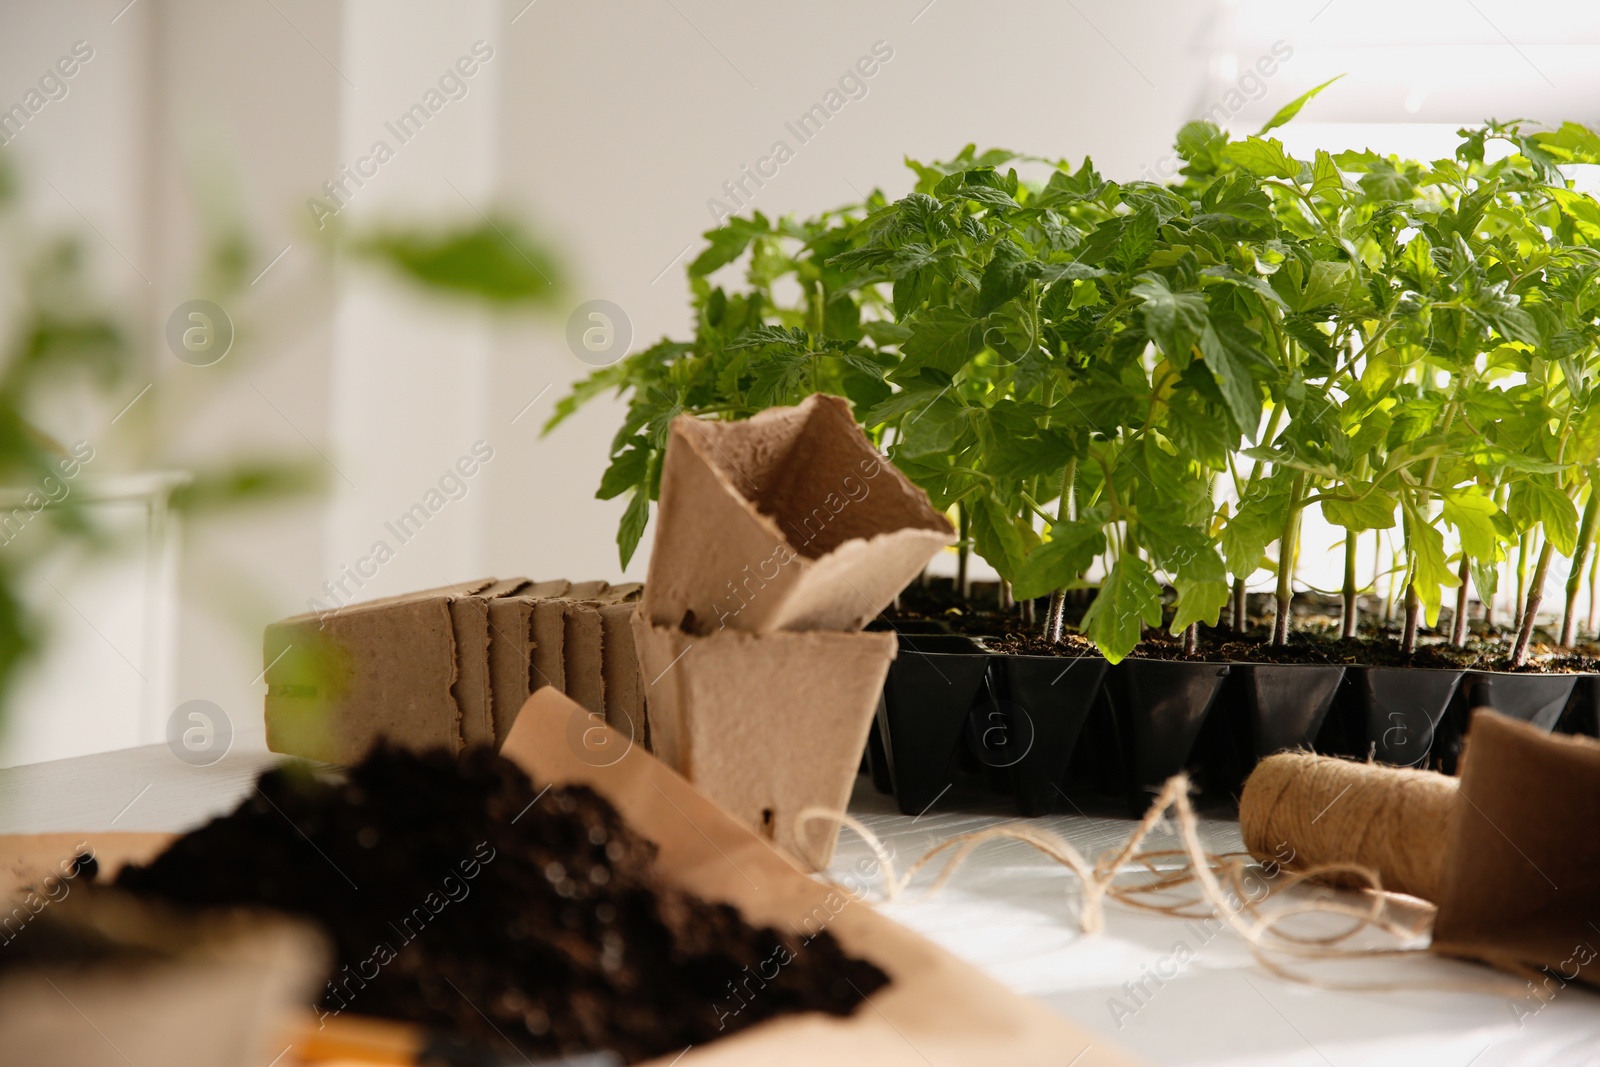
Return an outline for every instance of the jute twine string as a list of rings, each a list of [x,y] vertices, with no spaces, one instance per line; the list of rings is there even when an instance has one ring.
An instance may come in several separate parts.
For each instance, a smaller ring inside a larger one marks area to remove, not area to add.
[[[1076,921],[1083,934],[1104,930],[1106,901],[1178,918],[1223,920],[1248,946],[1254,959],[1269,972],[1290,981],[1329,990],[1356,992],[1419,990],[1460,991],[1515,997],[1525,993],[1525,985],[1510,979],[1336,982],[1289,968],[1282,959],[1343,962],[1386,957],[1420,958],[1428,953],[1415,943],[1430,931],[1435,908],[1426,902],[1385,888],[1376,868],[1350,859],[1307,864],[1293,870],[1270,863],[1258,866],[1248,853],[1212,853],[1203,847],[1186,774],[1171,777],[1123,844],[1090,862],[1073,844],[1054,832],[1028,823],[1008,823],[954,836],[932,847],[898,876],[889,850],[872,830],[850,814],[819,807],[804,808],[795,818],[795,840],[804,842],[803,827],[813,821],[833,822],[851,830],[872,850],[881,867],[884,899],[896,900],[920,872],[943,856],[946,862],[918,899],[935,895],[978,848],[989,841],[1012,840],[1030,846],[1072,872],[1081,889]],[[1307,880],[1360,890],[1358,898],[1313,898],[1263,910],[1260,904]],[[1284,927],[1291,920],[1308,914],[1348,918],[1349,924],[1331,933],[1306,934]],[[1171,811],[1183,848],[1148,850],[1142,844]],[[1253,901],[1245,881],[1254,869],[1266,870],[1274,884],[1269,894]],[[1393,947],[1361,947],[1348,942],[1369,928],[1393,940]],[[1164,899],[1169,893],[1192,883],[1198,892],[1179,900]],[[1141,884],[1129,884],[1121,879],[1135,873],[1146,876]],[[1427,831],[1437,839],[1443,826],[1436,823]],[[1357,817],[1370,818],[1375,814],[1362,807]],[[1184,867],[1165,866],[1180,859]]]

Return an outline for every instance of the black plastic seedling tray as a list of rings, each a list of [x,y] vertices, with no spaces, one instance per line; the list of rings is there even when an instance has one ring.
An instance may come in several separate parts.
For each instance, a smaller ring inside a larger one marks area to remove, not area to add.
[[[889,784],[903,813],[917,815],[926,810],[948,789],[956,774],[957,753],[971,712],[982,701],[991,700],[990,663],[995,657],[969,638],[952,635],[900,635],[898,653],[890,667],[876,721]],[[874,773],[874,780],[882,785],[883,776]]]
[[[1028,816],[1051,814],[1066,804],[1064,777],[1110,665],[1099,655],[1070,658],[1019,655],[995,657],[1004,711],[1012,727],[1004,758],[1009,769],[1013,794],[1019,813]]]
[[[865,758],[878,791],[894,794],[899,810],[912,816],[971,792],[951,789],[959,782],[1009,793],[1020,816],[1042,815],[1069,808],[1075,791],[1123,797],[1132,813],[1141,813],[1168,776],[1187,769],[1208,794],[1234,798],[1257,761],[1277,751],[1304,749],[1454,773],[1473,710],[1486,706],[1545,730],[1595,735],[1600,724],[1600,675],[1515,673],[1329,664],[1276,664],[1130,659],[1112,666],[1096,655],[1069,657],[999,654],[970,637],[948,634],[900,634],[900,654],[891,666]]]
[[[1465,671],[1432,669],[1368,667],[1355,672],[1361,686],[1364,732],[1358,739],[1364,738],[1374,759],[1394,765],[1425,768],[1444,746],[1439,744],[1441,729],[1449,729],[1445,718]]]
[[[1116,670],[1108,673],[1108,690],[1129,810],[1141,814],[1167,779],[1186,768],[1202,728],[1232,669],[1232,664],[1130,659],[1118,664]]]
[[[1256,763],[1267,755],[1286,750],[1314,747],[1319,737],[1330,729],[1331,713],[1345,687],[1347,668],[1341,664],[1276,664],[1234,663],[1196,744],[1197,749],[1184,763],[1192,769],[1197,762],[1203,771],[1201,782],[1211,795],[1236,796]]]
[[[1456,772],[1463,740],[1473,711],[1481,707],[1490,707],[1501,713],[1547,731],[1555,730],[1574,701],[1582,676],[1573,674],[1545,674],[1478,671],[1465,671],[1447,716],[1449,724],[1438,759],[1439,769],[1452,774]]]

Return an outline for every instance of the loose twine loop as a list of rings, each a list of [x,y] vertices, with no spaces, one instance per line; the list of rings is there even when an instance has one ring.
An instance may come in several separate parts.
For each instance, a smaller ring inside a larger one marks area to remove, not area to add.
[[[991,840],[1014,840],[1030,846],[1072,872],[1082,889],[1076,920],[1083,934],[1096,934],[1104,929],[1106,901],[1184,919],[1221,918],[1248,946],[1254,959],[1270,973],[1294,982],[1328,990],[1354,992],[1421,990],[1471,992],[1516,997],[1526,992],[1524,984],[1508,980],[1334,982],[1287,967],[1278,957],[1309,961],[1348,961],[1389,957],[1418,958],[1428,951],[1414,943],[1431,931],[1435,908],[1425,901],[1384,889],[1378,871],[1354,862],[1319,863],[1292,870],[1274,863],[1259,865],[1276,883],[1262,900],[1251,900],[1244,881],[1257,862],[1247,853],[1213,853],[1202,847],[1187,774],[1172,776],[1124,843],[1090,862],[1073,844],[1054,832],[1026,823],[1009,823],[951,837],[928,850],[897,878],[890,852],[874,832],[848,813],[817,807],[804,808],[795,817],[795,840],[805,841],[802,828],[813,821],[830,822],[852,830],[872,850],[881,866],[884,898],[892,901],[905,892],[916,875],[943,855],[948,859],[919,900],[937,893],[978,848]],[[1262,910],[1259,903],[1305,881],[1326,882],[1357,890],[1364,902],[1320,897]],[[1335,915],[1350,920],[1348,927],[1327,934],[1309,935],[1284,928],[1285,923],[1301,915]],[[1174,813],[1182,848],[1145,850],[1140,847],[1169,811]],[[1370,928],[1394,940],[1395,947],[1360,947],[1349,942]],[[1175,901],[1163,900],[1162,895],[1193,882],[1198,894]],[[1123,876],[1142,872],[1152,878],[1134,886],[1119,881]],[[1186,866],[1164,869],[1161,863],[1184,859]]]

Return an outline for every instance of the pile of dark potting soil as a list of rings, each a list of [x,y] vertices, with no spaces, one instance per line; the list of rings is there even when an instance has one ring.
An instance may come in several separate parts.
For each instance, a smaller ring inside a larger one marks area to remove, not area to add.
[[[697,1046],[779,1015],[810,1010],[845,1016],[889,979],[876,965],[848,956],[827,930],[806,941],[746,923],[737,911],[664,886],[655,874],[655,845],[631,831],[608,801],[586,787],[538,788],[516,766],[484,749],[456,759],[379,749],[340,783],[287,770],[268,772],[238,809],[182,837],[149,865],[122,870],[117,884],[137,894],[189,905],[259,904],[319,921],[335,944],[335,972],[322,997],[321,1010],[395,1018],[453,1032],[536,1058],[609,1048],[633,1062]]]

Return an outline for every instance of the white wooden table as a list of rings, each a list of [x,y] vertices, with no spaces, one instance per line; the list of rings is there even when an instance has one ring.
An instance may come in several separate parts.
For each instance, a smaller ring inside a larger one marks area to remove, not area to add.
[[[1110,904],[1105,931],[1089,938],[1076,932],[1076,886],[1069,873],[1021,843],[991,841],[933,897],[920,893],[925,875],[900,900],[879,905],[883,911],[1071,1020],[1153,1064],[1215,1064],[1341,1067],[1378,1064],[1501,1067],[1511,1064],[1600,1065],[1600,995],[1569,988],[1546,1005],[1475,994],[1431,992],[1343,993],[1282,981],[1255,964],[1243,943],[1227,930],[1213,935],[1193,923]],[[235,751],[210,768],[190,768],[160,745],[0,770],[0,833],[87,830],[185,830],[232,808],[248,791],[256,775],[280,759],[266,752]],[[851,810],[891,847],[901,865],[954,834],[1011,820],[1003,800],[965,797],[961,813],[935,809],[917,818],[902,816],[862,778]],[[1037,820],[1091,856],[1122,842],[1133,821],[1097,811]],[[1338,973],[1340,980],[1459,979],[1492,974],[1469,964],[1430,959],[1367,962]],[[1206,816],[1201,825],[1207,847],[1218,852],[1240,849],[1236,822]],[[832,866],[839,878],[871,856],[867,846],[846,830]],[[1151,847],[1176,846],[1176,838],[1156,836]],[[1151,972],[1173,975],[1152,982]],[[1064,1050],[1063,1067],[1076,1051]]]
[[[1441,1067],[1600,1064],[1600,995],[1570,987],[1541,1009],[1536,999],[1515,1006],[1504,997],[1444,992],[1338,993],[1278,979],[1255,962],[1246,944],[1228,929],[1212,934],[1198,924],[1111,903],[1103,932],[1084,937],[1076,927],[1077,884],[1069,872],[1022,843],[987,842],[936,895],[924,896],[915,886],[931,881],[931,873],[881,910],[1009,985],[1152,1064],[1336,1067],[1437,1064]],[[852,801],[852,812],[894,849],[898,860],[914,859],[942,839],[1016,818],[1004,799],[963,798],[963,810],[906,817],[862,779]],[[1373,961],[1316,972],[1344,984],[1415,980],[1420,983],[1491,977],[1496,973],[1469,963],[1427,958]],[[1087,857],[1121,845],[1135,822],[1109,808],[1033,820],[1066,838]],[[1201,817],[1204,846],[1215,853],[1243,850],[1236,820]],[[843,871],[871,855],[868,847],[845,832],[832,867]],[[1158,832],[1146,844],[1152,849],[1181,847],[1175,834]]]

